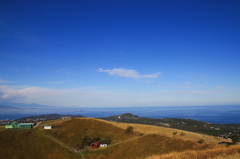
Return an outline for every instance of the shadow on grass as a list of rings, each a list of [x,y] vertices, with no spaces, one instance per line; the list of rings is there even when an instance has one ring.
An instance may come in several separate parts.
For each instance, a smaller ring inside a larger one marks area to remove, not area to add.
[[[219,144],[226,144],[226,146],[236,145],[234,143],[230,142],[226,142],[222,141],[224,142],[219,142]]]

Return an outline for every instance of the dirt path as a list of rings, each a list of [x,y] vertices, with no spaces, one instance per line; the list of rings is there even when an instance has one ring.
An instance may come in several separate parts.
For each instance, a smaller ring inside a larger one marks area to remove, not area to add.
[[[50,123],[42,124],[40,125],[39,123],[39,127],[40,127],[49,125],[57,123],[64,122],[69,120],[71,119],[62,119],[64,120],[55,121]]]
[[[107,148],[121,144],[127,142],[138,139],[145,136],[149,135],[148,133],[147,135],[143,135],[134,137],[123,141],[118,142],[107,147],[105,148]]]
[[[64,147],[74,153],[75,153],[75,155],[79,156],[79,153],[81,155],[82,159],[85,159],[82,153],[81,152],[74,149],[68,146],[59,140],[55,138],[50,135],[38,130],[37,128],[36,131],[47,137],[51,139],[55,142],[62,146],[63,147]]]

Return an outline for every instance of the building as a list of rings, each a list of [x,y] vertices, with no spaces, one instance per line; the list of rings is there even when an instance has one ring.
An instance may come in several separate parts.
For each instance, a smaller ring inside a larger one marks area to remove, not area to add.
[[[19,123],[18,125],[20,129],[29,129],[33,128],[34,124],[35,123]]]
[[[9,124],[5,125],[5,129],[13,129],[18,128],[18,123],[14,121],[15,122],[13,122]]]
[[[52,129],[52,126],[44,126],[44,129]]]
[[[93,148],[99,148],[99,141],[96,141],[92,143],[91,146]]]
[[[107,147],[107,144],[100,144],[100,147]]]
[[[5,125],[5,129],[30,129],[36,124],[32,123],[19,123],[18,125],[18,123],[14,121],[15,122],[13,122],[9,124]]]

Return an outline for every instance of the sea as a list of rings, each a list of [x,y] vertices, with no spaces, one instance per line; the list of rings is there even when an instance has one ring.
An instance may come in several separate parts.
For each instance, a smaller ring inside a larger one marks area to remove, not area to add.
[[[131,113],[140,117],[145,117],[158,119],[169,118],[179,118],[192,119],[200,121],[205,121],[214,124],[240,124],[240,105],[227,105],[223,106],[170,106],[148,107],[106,107],[96,108],[74,107],[49,107],[51,106],[45,107],[28,108],[14,109],[0,109],[0,120],[12,119],[16,119],[24,117],[49,114],[74,115],[81,115],[87,117],[91,117],[95,118],[102,117],[108,117],[114,115],[118,115],[126,113]]]

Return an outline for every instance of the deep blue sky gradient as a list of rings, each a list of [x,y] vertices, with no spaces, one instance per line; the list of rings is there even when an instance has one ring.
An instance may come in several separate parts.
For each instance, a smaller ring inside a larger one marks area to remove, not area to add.
[[[46,0],[38,1],[27,0],[23,1],[11,0],[1,0],[0,5],[0,101],[5,101],[54,105],[99,106],[142,106],[195,105],[240,104],[240,53],[240,2],[236,0],[215,0],[209,1],[205,0],[197,1],[138,0],[124,1],[96,0],[80,1]],[[128,70],[135,70],[136,75]],[[144,75],[157,75],[149,77]]]

